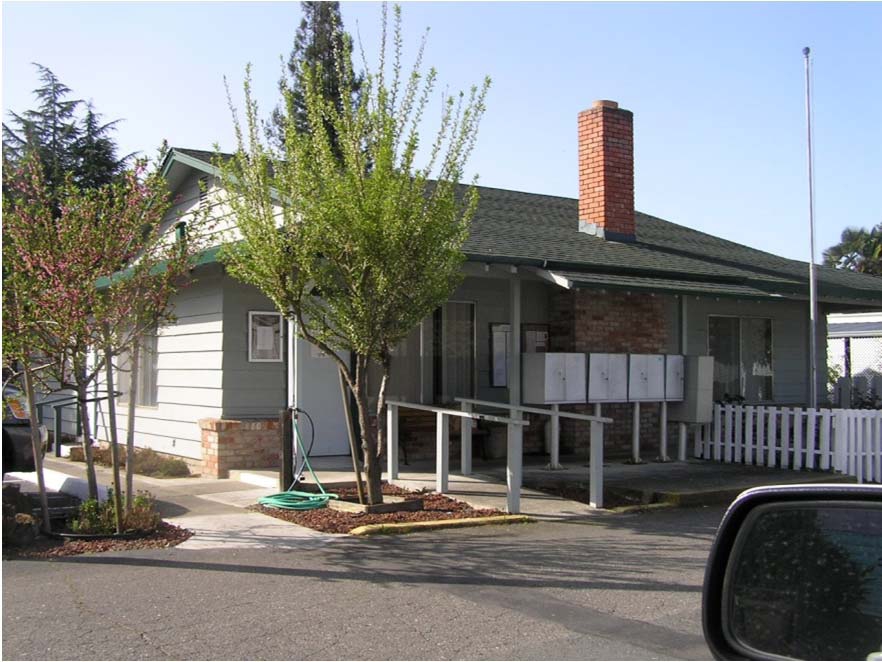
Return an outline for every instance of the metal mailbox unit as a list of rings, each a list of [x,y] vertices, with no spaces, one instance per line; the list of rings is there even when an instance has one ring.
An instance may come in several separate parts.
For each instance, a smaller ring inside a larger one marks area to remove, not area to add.
[[[665,355],[665,401],[672,402],[678,402],[683,400],[685,389],[685,357],[682,355]]]
[[[595,403],[615,403],[628,401],[628,354],[590,353],[589,358],[588,383],[588,402]]]
[[[660,402],[665,400],[665,355],[630,354],[629,361],[628,397],[629,402]]]
[[[522,357],[522,398],[525,403],[538,404],[556,404],[585,403],[587,386],[586,371],[586,355],[581,353],[524,353]]]

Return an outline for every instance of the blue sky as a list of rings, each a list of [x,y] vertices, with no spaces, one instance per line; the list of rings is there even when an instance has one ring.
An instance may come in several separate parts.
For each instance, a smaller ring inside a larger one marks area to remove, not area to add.
[[[807,259],[809,252],[802,47],[812,47],[815,136],[817,251],[835,243],[845,225],[871,227],[882,220],[882,3],[443,3],[404,3],[404,34],[411,54],[425,28],[431,27],[425,61],[438,69],[441,84],[451,90],[464,89],[489,74],[494,80],[477,147],[469,166],[487,186],[576,197],[576,115],[596,99],[613,99],[635,113],[636,205],[641,211],[789,257]],[[275,2],[38,3],[4,2],[2,6],[2,110],[30,109],[37,81],[31,61],[49,66],[80,98],[91,99],[107,118],[124,118],[116,135],[123,150],[152,154],[164,137],[172,145],[209,149],[214,142],[232,147],[232,125],[222,78],[227,75],[237,97],[246,63],[252,63],[256,96],[267,113],[276,103],[281,54],[287,55],[300,17],[299,3]],[[360,35],[369,62],[374,62],[380,22],[380,5],[366,2],[342,4],[345,29]]]

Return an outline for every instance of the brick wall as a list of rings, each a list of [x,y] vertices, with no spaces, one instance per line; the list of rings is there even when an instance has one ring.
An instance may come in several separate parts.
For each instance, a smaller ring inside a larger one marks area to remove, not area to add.
[[[665,307],[662,299],[648,294],[628,294],[624,292],[603,292],[595,290],[558,291],[554,293],[550,307],[550,352],[665,353],[667,346],[667,325],[665,321]],[[605,452],[612,457],[630,455],[632,431],[632,404],[603,404],[602,415],[615,419],[613,423],[605,426]],[[641,403],[641,454],[648,459],[657,455],[659,429],[659,404]],[[561,423],[561,438],[562,452],[587,453],[590,434],[589,423],[563,419]],[[579,413],[593,413],[594,405],[566,405],[561,409]]]
[[[279,421],[274,419],[235,420],[213,419],[201,419],[199,423],[201,431],[202,447],[202,476],[228,478],[230,469],[249,469],[278,468],[280,461]]]
[[[591,108],[580,113],[578,118],[579,198],[579,220],[592,223],[603,229],[607,236],[635,237],[634,202],[633,117],[631,112],[620,108],[613,101],[597,101]]]

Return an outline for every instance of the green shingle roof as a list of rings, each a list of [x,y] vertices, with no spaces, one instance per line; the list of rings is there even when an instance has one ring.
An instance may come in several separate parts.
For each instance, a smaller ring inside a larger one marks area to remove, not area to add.
[[[701,293],[730,296],[808,298],[808,263],[785,258],[682,226],[641,212],[636,213],[636,241],[628,243],[610,241],[578,231],[578,200],[574,199],[478,186],[480,201],[464,251],[471,260],[539,266],[566,272],[568,279],[583,286],[617,286],[673,292]],[[817,272],[820,301],[882,308],[882,278],[819,266]],[[212,162],[213,152],[175,148],[170,158],[177,152],[208,164]]]

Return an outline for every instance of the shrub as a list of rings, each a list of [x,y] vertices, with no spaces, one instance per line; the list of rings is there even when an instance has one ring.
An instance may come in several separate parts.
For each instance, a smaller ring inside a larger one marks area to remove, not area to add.
[[[152,477],[166,478],[177,477],[185,477],[190,475],[189,468],[185,461],[175,458],[162,455],[151,449],[136,449],[134,456],[134,471],[139,474]],[[112,467],[112,458],[110,448],[93,448],[93,458],[97,465]],[[82,447],[72,447],[70,454],[70,460],[80,462],[85,462]],[[124,447],[120,447],[120,462],[123,468],[126,464],[126,451]]]
[[[116,530],[114,501],[112,497],[112,491],[108,489],[108,499],[102,503],[92,499],[86,500],[81,504],[78,517],[71,522],[71,530],[76,533],[87,534],[114,534]],[[161,517],[156,510],[154,498],[148,493],[143,491],[137,493],[133,501],[132,513],[124,517],[123,526],[124,531],[132,531],[148,533],[154,531],[161,522]]]

